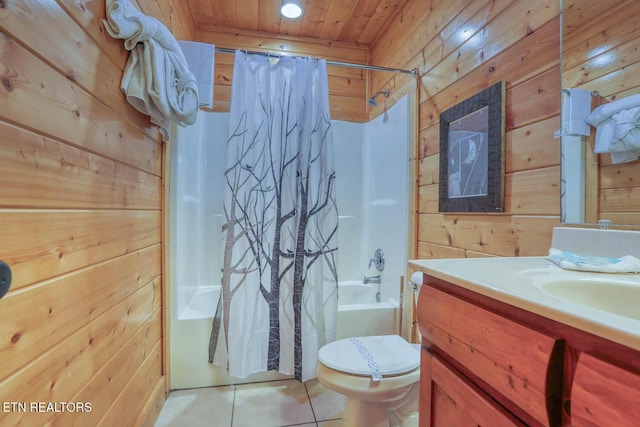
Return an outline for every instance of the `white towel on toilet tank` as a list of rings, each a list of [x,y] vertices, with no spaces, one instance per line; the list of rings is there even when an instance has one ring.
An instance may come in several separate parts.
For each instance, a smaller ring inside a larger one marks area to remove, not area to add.
[[[121,89],[125,94],[128,102],[139,111],[150,116],[153,123],[159,126],[164,140],[168,139],[169,121],[172,120],[183,126],[193,124],[196,120],[198,108],[198,88],[195,78],[188,68],[184,55],[176,40],[168,29],[159,21],[140,12],[127,0],[106,0],[106,18],[103,22],[108,33],[115,38],[124,39],[124,47],[130,52],[121,83]]]
[[[587,122],[597,128],[596,135],[596,142],[594,151],[597,153],[611,153],[633,151],[640,151],[640,94],[627,97],[617,101],[602,105],[593,110],[587,118]]]

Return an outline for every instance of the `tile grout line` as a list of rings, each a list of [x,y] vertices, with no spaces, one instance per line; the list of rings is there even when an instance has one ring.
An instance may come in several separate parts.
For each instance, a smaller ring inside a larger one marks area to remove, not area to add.
[[[233,399],[231,417],[231,423],[230,427],[234,426],[233,425],[233,421],[235,412],[236,394],[236,390],[237,388],[235,384],[231,386],[233,386]]]
[[[303,383],[308,400],[310,406],[312,411],[312,413],[316,427],[318,426],[318,422],[312,402],[307,386],[307,382]]]

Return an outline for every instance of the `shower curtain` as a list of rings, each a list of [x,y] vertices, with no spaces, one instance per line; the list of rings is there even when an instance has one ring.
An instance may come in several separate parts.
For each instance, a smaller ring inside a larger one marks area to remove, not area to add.
[[[235,54],[231,102],[230,124],[226,150],[225,189],[222,234],[224,243],[223,256],[222,292],[212,330],[209,349],[209,361],[227,368],[231,376],[243,378],[252,373],[276,370],[302,381],[315,377],[318,348],[335,338],[337,311],[337,242],[338,219],[335,192],[331,123],[328,104],[328,84],[325,62],[319,59],[284,57],[276,61],[261,55],[248,56],[238,50]]]

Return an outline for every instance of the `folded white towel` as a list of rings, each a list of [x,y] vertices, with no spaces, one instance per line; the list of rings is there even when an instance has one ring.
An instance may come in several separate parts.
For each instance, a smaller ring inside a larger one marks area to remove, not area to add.
[[[596,135],[596,143],[594,149],[595,153],[606,153],[623,152],[636,150],[640,150],[640,107],[636,107],[628,110],[624,110],[603,121],[598,125]]]
[[[209,108],[213,108],[214,73],[215,65],[215,45],[201,42],[183,41],[177,41],[185,57],[190,70],[194,75],[198,85],[199,105]]]
[[[593,110],[587,118],[587,122],[593,126],[596,127],[604,121],[610,118],[615,114],[621,111],[637,107],[640,107],[640,94],[627,97],[605,104],[601,105]]]
[[[549,249],[549,255],[548,259],[564,269],[593,272],[612,273],[640,273],[640,259],[634,257],[630,255],[624,256],[620,258],[611,258],[587,256],[581,256],[569,251],[563,251],[553,248]]]
[[[640,159],[640,151],[635,151],[631,151],[619,152],[614,152],[610,153],[612,163],[617,164],[629,162],[634,161]]]
[[[152,123],[159,125],[164,140],[168,139],[170,120],[174,120],[181,126],[193,124],[197,118],[198,104],[198,87],[194,76],[188,69],[184,56],[176,40],[168,29],[156,19],[142,14],[127,0],[106,0],[106,18],[103,22],[108,33],[113,37],[125,40],[124,45],[130,52],[121,83],[121,87],[129,103],[142,113],[150,115]]]
[[[625,153],[621,156],[633,158],[633,153],[640,153],[640,95],[635,95],[597,107],[587,118],[587,122],[596,127],[596,140],[594,152],[599,153]]]
[[[640,107],[635,107],[615,113],[612,117],[616,124],[615,133],[615,138],[623,143],[625,150],[620,150],[618,151],[636,150],[640,150]]]

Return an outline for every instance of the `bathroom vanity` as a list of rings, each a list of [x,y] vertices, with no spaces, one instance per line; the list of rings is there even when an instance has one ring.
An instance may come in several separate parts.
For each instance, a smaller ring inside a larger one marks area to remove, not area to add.
[[[418,302],[418,320],[422,336],[420,399],[420,427],[461,426],[640,426],[640,276],[631,274],[613,275],[562,270],[544,257],[523,257],[410,261],[409,266],[425,274]]]

